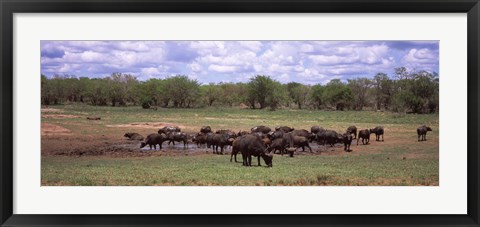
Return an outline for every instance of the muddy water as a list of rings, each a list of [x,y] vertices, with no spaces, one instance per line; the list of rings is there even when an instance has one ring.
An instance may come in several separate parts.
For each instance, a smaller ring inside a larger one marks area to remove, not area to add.
[[[206,154],[207,153],[213,154],[213,148],[207,148],[206,145],[199,147],[195,144],[188,144],[188,147],[184,147],[183,142],[168,145],[168,141],[162,144],[162,148],[160,151],[158,144],[156,150],[150,148],[148,145],[143,148],[140,148],[140,142],[137,144],[133,143],[117,145],[122,147],[140,151],[143,152],[150,152],[161,151],[165,152],[181,154],[190,153],[188,154],[202,153]],[[296,155],[305,155],[318,154],[326,152],[339,151],[343,151],[343,145],[338,144],[334,147],[319,145],[316,143],[309,143],[313,153],[310,153],[309,149],[306,147],[304,153],[301,148],[297,148]],[[224,154],[231,154],[231,146],[224,147]],[[354,146],[352,144],[352,149]],[[220,147],[218,150],[220,151]]]

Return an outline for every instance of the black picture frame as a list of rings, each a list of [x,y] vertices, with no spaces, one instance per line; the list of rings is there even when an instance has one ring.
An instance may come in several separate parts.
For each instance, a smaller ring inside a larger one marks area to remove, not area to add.
[[[90,0],[79,1],[55,0],[0,0],[1,20],[1,55],[0,68],[2,72],[0,77],[1,91],[0,114],[1,118],[0,137],[1,154],[0,195],[0,226],[64,226],[68,225],[87,226],[252,226],[300,226],[311,225],[334,226],[460,226],[479,226],[479,157],[478,152],[479,104],[479,52],[479,22],[480,6],[478,0],[339,0],[335,1],[327,0],[214,0]],[[468,39],[468,156],[468,215],[463,215],[29,215],[13,214],[13,130],[13,41],[13,17],[15,13],[84,13],[151,13],[155,12],[184,13],[354,13],[467,13]]]

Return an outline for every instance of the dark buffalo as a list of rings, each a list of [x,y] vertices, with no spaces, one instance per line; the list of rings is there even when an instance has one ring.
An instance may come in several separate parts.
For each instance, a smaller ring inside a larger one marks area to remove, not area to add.
[[[299,136],[293,136],[293,146],[296,147],[301,147],[303,152],[305,151],[305,147],[308,147],[311,153],[313,151],[309,145],[309,139],[305,138],[307,137]]]
[[[324,144],[326,147],[326,144],[331,145],[329,146],[334,147],[336,143],[340,143],[344,140],[341,139],[343,139],[341,135],[335,131],[331,130],[326,130],[324,134]]]
[[[290,133],[292,133],[292,136],[301,136],[307,138],[309,142],[313,141],[315,139],[315,135],[311,133],[308,130],[302,129],[298,130],[294,130]]]
[[[362,139],[362,144],[365,145],[369,143],[370,138],[370,134],[371,134],[369,129],[363,129],[365,130],[360,130],[358,134],[357,142],[357,146],[358,144],[360,139]]]
[[[260,132],[264,134],[268,134],[271,130],[269,127],[265,126],[255,126],[257,127],[253,127],[251,130],[251,132]]]
[[[213,137],[215,134],[213,133],[207,133],[206,136],[206,140],[207,148],[211,148]]]
[[[353,138],[351,134],[352,133],[347,132],[342,135],[343,139],[344,147],[344,151],[350,152],[351,150],[350,148]]]
[[[273,131],[267,134],[267,136],[272,142],[271,146],[275,146],[271,149],[269,149],[269,152],[273,150],[274,152],[277,150],[281,151],[282,156],[285,150],[286,151],[290,154],[291,158],[296,149],[294,148],[292,132],[288,133],[282,132],[284,131],[278,130],[280,131]],[[274,143],[273,141],[275,141],[275,145]]]
[[[141,141],[145,138],[143,136],[137,133],[126,133],[125,132],[124,137],[126,137],[130,140],[137,140]]]
[[[212,145],[213,153],[219,154],[223,154],[224,148],[226,146],[230,144],[228,143],[232,143],[229,141],[229,137],[227,134],[223,134],[219,133],[220,134],[214,134],[212,138],[211,145]],[[218,149],[220,146],[221,151],[219,152],[218,153]]]
[[[188,136],[186,133],[182,132],[169,132],[171,133],[167,133],[166,136],[167,140],[169,140],[169,143],[167,144],[173,143],[173,145],[175,145],[175,141],[178,142],[183,142],[184,146],[184,148],[188,148]]]
[[[431,127],[429,127],[425,125],[422,126],[418,128],[417,127],[418,141],[426,141],[427,139],[426,140],[426,135],[428,131],[432,131]]]
[[[241,137],[237,137],[232,143],[232,150],[231,155],[230,162],[232,162],[232,158],[233,156],[236,163],[237,161],[237,154],[239,153],[240,149],[240,145]]]
[[[156,151],[156,147],[157,143],[159,145],[159,149],[162,149],[162,144],[166,139],[165,135],[163,134],[154,133],[147,136],[144,142],[142,142],[140,148],[142,148],[149,144],[151,151],[152,147],[153,146]]]
[[[193,143],[197,144],[197,147],[201,147],[206,144],[207,140],[207,135],[203,133],[197,133],[197,134],[193,136],[192,141]]]
[[[284,132],[279,130],[280,131],[272,131],[267,134],[267,137],[271,140],[273,140],[277,138],[283,138],[284,134],[285,134]]]
[[[212,132],[212,130],[210,126],[203,126],[202,128],[201,126],[200,132],[206,134],[207,133]]]
[[[315,141],[319,144],[325,144],[325,139],[326,135],[325,134],[327,130],[326,130],[322,128],[320,128],[320,130],[316,133],[312,133],[312,137],[311,139]]]
[[[287,126],[278,126],[280,127],[276,127],[275,130],[276,131],[290,132],[294,130],[293,126],[292,128]]]
[[[270,154],[265,153],[266,149],[266,147],[261,138],[261,137],[254,135],[244,135],[246,136],[242,136],[239,142],[239,146],[238,147],[240,152],[242,153],[243,163],[244,166],[251,166],[251,162],[252,156],[254,156],[258,157],[258,163],[259,167],[261,165],[260,161],[260,157],[262,157],[268,167],[273,167],[272,162],[273,156]]]
[[[357,137],[357,130],[356,126],[351,126],[347,128],[346,132],[352,134],[354,134],[354,139],[358,138]]]
[[[223,134],[228,135],[229,138],[236,138],[237,136],[238,135],[234,132],[230,130],[218,130],[214,133],[219,134]]]
[[[319,126],[313,126],[312,125],[311,130],[310,132],[313,134],[317,134],[321,132],[321,131],[325,131],[325,129]]]
[[[239,131],[237,134],[237,136],[243,136],[249,134],[249,132],[245,131]]]
[[[286,145],[285,141],[282,136],[282,138],[277,138],[273,139],[270,145],[267,150],[268,152],[272,152],[272,150],[274,155],[276,151],[280,151],[280,153],[282,156],[285,150],[286,146]]]
[[[380,141],[380,135],[382,138],[381,142],[382,141],[384,141],[384,128],[380,126],[375,127],[374,129],[370,129],[370,133],[375,133],[376,137],[376,141]]]
[[[162,133],[167,134],[171,132],[181,132],[181,129],[179,127],[175,126],[166,126],[164,127],[159,129],[158,132],[160,134]]]

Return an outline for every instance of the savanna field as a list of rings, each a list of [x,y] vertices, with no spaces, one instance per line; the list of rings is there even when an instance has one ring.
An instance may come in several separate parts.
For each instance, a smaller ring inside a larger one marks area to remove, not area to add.
[[[42,108],[41,175],[42,186],[64,185],[85,186],[124,185],[140,185],[159,186],[164,185],[197,186],[220,185],[232,186],[243,185],[278,186],[297,185],[363,185],[439,185],[439,165],[438,114],[401,114],[388,112],[356,111],[279,110],[275,111],[234,108],[197,108],[188,109],[160,108],[156,110],[137,107],[99,107],[74,104],[76,105],[58,105]],[[135,132],[145,136],[167,125],[175,125],[180,127],[183,132],[193,134],[199,131],[202,126],[209,125],[213,130],[224,129],[249,131],[253,126],[264,125],[273,128],[284,125],[309,130],[311,126],[318,125],[324,128],[344,132],[349,125],[354,125],[360,130],[382,125],[385,129],[384,142],[377,142],[373,133],[368,145],[357,144],[356,140],[352,141],[351,152],[343,152],[343,145],[337,144],[335,148],[321,146],[311,142],[313,153],[298,150],[292,159],[286,155],[274,154],[272,168],[267,168],[262,159],[262,167],[257,167],[256,157],[252,161],[253,167],[242,167],[241,154],[237,156],[238,163],[230,162],[230,146],[224,155],[212,154],[211,149],[199,148],[190,142],[188,149],[183,149],[183,145],[170,146],[165,142],[162,150],[140,149],[140,141],[129,141],[123,135],[127,132]],[[427,141],[417,142],[416,128],[424,124],[432,127],[433,131],[427,133]],[[86,120],[92,116],[102,120]]]

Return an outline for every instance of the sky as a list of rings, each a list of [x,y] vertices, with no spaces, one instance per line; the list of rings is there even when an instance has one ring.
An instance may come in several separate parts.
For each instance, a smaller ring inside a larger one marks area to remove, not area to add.
[[[439,72],[439,41],[433,41],[41,41],[41,73],[49,77],[56,75],[74,75],[78,77],[103,78],[108,76],[115,72],[130,74],[136,76],[138,80],[144,81],[154,77],[160,79],[177,75],[185,75],[202,83],[237,82],[247,82],[256,75],[266,75],[282,83],[295,82],[306,84],[325,84],[334,79],[346,80],[361,77],[371,78],[376,74],[381,72],[393,76],[395,68],[404,66],[410,71],[418,71]]]

